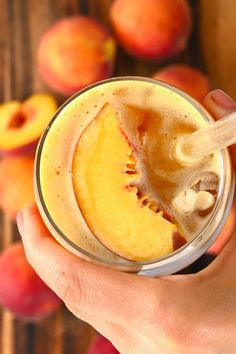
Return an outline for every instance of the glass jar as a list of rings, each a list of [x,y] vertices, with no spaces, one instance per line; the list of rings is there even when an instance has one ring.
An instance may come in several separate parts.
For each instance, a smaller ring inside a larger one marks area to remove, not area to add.
[[[150,276],[156,276],[170,274],[177,272],[192,263],[204,253],[214,242],[221,231],[227,219],[232,204],[234,191],[234,175],[232,171],[231,163],[227,149],[220,151],[220,169],[221,173],[218,193],[213,211],[208,222],[198,235],[186,244],[169,255],[151,261],[135,262],[129,261],[120,257],[116,259],[110,259],[96,254],[96,247],[91,251],[80,245],[69,237],[56,221],[49,209],[45,200],[44,193],[42,186],[43,173],[42,168],[42,162],[46,157],[44,149],[51,131],[55,129],[56,122],[59,120],[68,108],[73,106],[78,98],[83,99],[83,95],[100,90],[103,85],[111,85],[118,82],[126,88],[129,81],[133,81],[160,87],[171,91],[193,106],[207,124],[211,123],[213,120],[206,110],[196,101],[186,94],[178,89],[165,83],[150,79],[141,77],[118,77],[96,83],[80,91],[63,104],[61,108],[55,114],[41,138],[38,146],[35,163],[35,176],[34,181],[37,205],[43,220],[51,233],[61,245],[76,255],[92,262],[117,270],[137,273],[141,275]],[[90,244],[99,242],[89,229],[81,213],[77,219],[81,237],[88,238]],[[89,121],[87,121],[79,127],[82,133]],[[46,155],[52,163],[58,157]],[[61,218],[65,218],[69,217],[69,211],[62,214]],[[63,144],[63,140],[58,140],[56,144]],[[71,147],[66,146],[66,151]],[[62,179],[61,186],[64,184]],[[67,193],[73,193],[72,190]],[[68,190],[70,188],[68,183]]]

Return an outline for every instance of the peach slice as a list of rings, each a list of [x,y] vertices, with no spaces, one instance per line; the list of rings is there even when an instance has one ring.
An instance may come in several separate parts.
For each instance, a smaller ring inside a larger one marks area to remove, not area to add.
[[[5,103],[0,106],[0,153],[4,156],[14,157],[31,153],[36,147],[39,139],[43,131],[46,127],[49,121],[57,109],[57,104],[54,98],[47,94],[34,94],[22,103],[15,101],[10,101]]]
[[[153,201],[146,197],[138,199],[138,190],[134,182],[139,178],[134,162],[132,145],[125,133],[120,128],[114,112],[109,104],[105,104],[97,116],[87,127],[79,139],[73,158],[73,164],[72,169],[74,190],[79,207],[89,227],[96,237],[111,251],[127,259],[135,261],[149,260],[169,254],[173,251],[173,242],[172,237],[177,230],[176,226],[163,217],[163,212],[155,212]]]

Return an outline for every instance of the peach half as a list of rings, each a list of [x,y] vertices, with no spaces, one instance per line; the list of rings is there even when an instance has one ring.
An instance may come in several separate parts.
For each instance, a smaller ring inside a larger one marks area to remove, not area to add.
[[[17,101],[11,101],[4,103],[0,106],[0,154],[5,157],[15,157],[32,153],[35,149],[38,141],[41,135],[57,108],[57,104],[55,100],[52,96],[45,94],[34,94],[22,103]]]
[[[139,198],[139,193],[136,183],[138,176],[136,168],[136,162],[132,145],[125,133],[120,127],[114,111],[109,104],[105,104],[93,121],[88,125],[79,140],[74,153],[72,170],[75,195],[80,209],[89,228],[102,244],[116,254],[129,260],[136,261],[151,260],[168,254],[173,251],[173,235],[178,233],[176,225],[165,219],[162,211],[158,211],[157,202],[146,195]]]

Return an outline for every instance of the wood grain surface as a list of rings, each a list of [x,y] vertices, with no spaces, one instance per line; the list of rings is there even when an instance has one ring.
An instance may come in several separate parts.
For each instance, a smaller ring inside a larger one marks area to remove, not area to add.
[[[25,0],[0,0],[0,103],[12,99],[24,99],[33,92],[50,92],[49,88],[43,83],[37,71],[36,58],[36,49],[40,36],[51,23],[63,17],[78,13],[89,14],[105,23],[109,28],[109,10],[112,0]],[[194,28],[187,48],[181,55],[170,62],[184,62],[198,67],[208,72],[212,80],[214,86],[220,86],[236,97],[236,82],[234,76],[236,57],[236,45],[231,45],[236,33],[235,16],[236,4],[235,0],[193,0],[189,2],[192,6],[194,17]],[[90,326],[77,319],[63,307],[60,311],[48,318],[35,324],[17,320],[6,310],[0,310],[0,354],[85,354],[90,339],[94,332]],[[117,56],[114,75],[136,75],[151,76],[158,68],[167,63],[146,63],[131,58],[119,48]],[[5,249],[10,243],[19,238],[15,225],[10,222],[7,215],[3,215],[0,219],[0,250]],[[56,96],[59,102],[63,102],[64,98],[60,96]]]
[[[236,34],[236,24],[235,20],[236,10],[236,0],[228,0],[224,1],[220,0],[199,0],[199,38],[201,42],[201,46],[202,58],[204,62],[206,70],[210,76],[213,87],[218,87],[224,90],[236,99],[236,40],[235,42]]]

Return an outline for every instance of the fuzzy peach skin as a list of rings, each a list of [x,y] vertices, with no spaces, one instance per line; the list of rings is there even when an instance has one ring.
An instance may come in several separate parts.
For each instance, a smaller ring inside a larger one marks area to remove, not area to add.
[[[23,207],[35,201],[33,186],[33,175],[34,159],[30,157],[22,157],[18,158],[4,159],[0,161],[0,207],[13,219],[15,219],[17,212]]]
[[[215,242],[214,243],[210,248],[208,251],[209,252],[215,254],[219,254],[222,249],[223,249],[225,245],[232,235],[235,230],[236,226],[236,201],[233,205],[231,210],[227,221],[222,231]]]
[[[192,26],[192,18],[190,8],[186,0],[117,0],[112,4],[110,15],[112,25],[118,41],[123,48],[130,54],[138,58],[148,60],[162,60],[174,56],[183,50],[186,46]]]
[[[42,133],[46,128],[50,120],[57,109],[57,104],[54,98],[51,95],[39,93],[41,94],[35,94],[31,96],[23,102],[15,101],[11,101],[4,103],[0,106],[0,155],[4,157],[16,157],[31,154],[35,152],[37,144]]]
[[[210,84],[209,80],[206,75],[205,75],[199,70],[190,66],[182,64],[174,64],[163,68],[154,74],[153,78],[167,83],[173,85],[182,90],[197,100],[201,102],[206,95],[210,90]]]
[[[39,43],[37,56],[39,72],[44,80],[51,88],[60,93],[66,95],[71,95],[86,86],[99,80],[108,78],[112,72],[115,53],[115,42],[105,27],[95,20],[86,16],[77,16],[63,19],[57,22],[44,33]]]
[[[0,304],[8,309],[18,317],[33,320],[40,319],[56,311],[61,303],[61,301],[51,289],[46,286],[26,260],[24,249],[21,242],[17,242],[7,248],[0,256]]]
[[[88,350],[87,354],[119,354],[119,353],[112,344],[109,340],[104,337],[100,335],[97,335],[93,340],[90,345]]]

